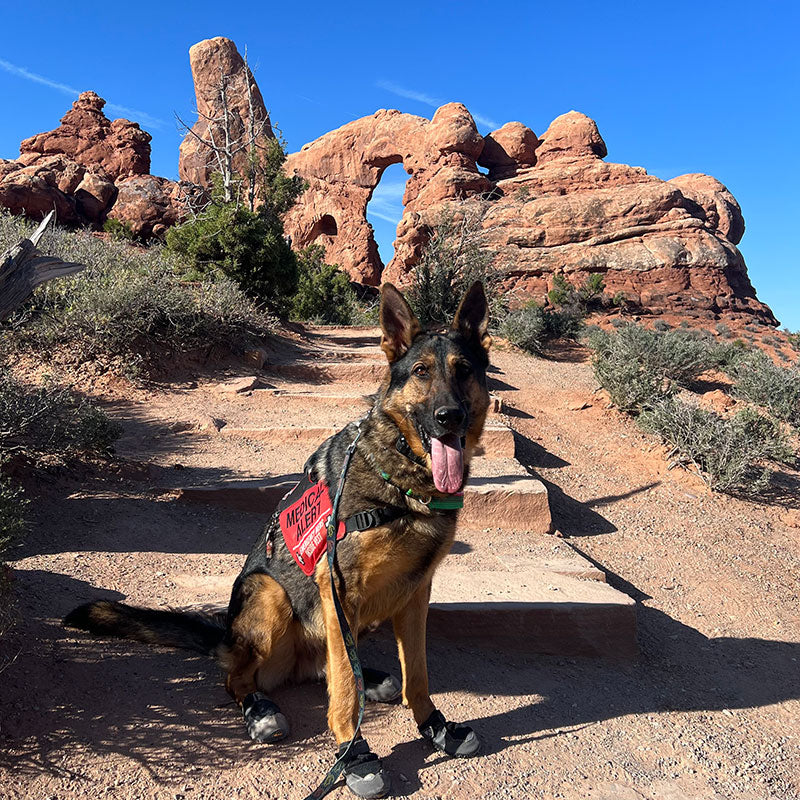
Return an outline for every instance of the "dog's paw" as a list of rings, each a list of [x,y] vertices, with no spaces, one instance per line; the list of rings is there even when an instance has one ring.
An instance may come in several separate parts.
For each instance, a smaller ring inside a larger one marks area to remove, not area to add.
[[[365,693],[366,699],[374,702],[387,703],[393,703],[399,700],[402,694],[402,685],[398,678],[388,673],[382,671],[365,667],[363,670],[363,674],[365,685]]]
[[[364,739],[358,739],[353,745],[348,755],[344,770],[345,782],[349,789],[357,796],[361,798],[383,798],[391,791],[391,780],[389,775],[383,768],[382,763],[378,756],[370,751],[369,747]],[[336,756],[341,757],[347,748],[347,744],[342,744]]]
[[[277,705],[271,701],[263,693],[255,692],[247,695],[242,706],[244,720],[251,739],[264,743],[271,743],[279,741],[289,736],[289,724]]]
[[[441,712],[436,709],[418,729],[424,738],[431,742],[435,749],[452,757],[466,758],[478,755],[482,748],[482,742],[476,733],[468,726],[446,721]]]

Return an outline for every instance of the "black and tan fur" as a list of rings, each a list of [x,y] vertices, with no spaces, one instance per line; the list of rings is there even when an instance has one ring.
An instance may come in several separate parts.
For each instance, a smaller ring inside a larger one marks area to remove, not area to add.
[[[405,515],[385,526],[350,534],[338,544],[337,589],[354,634],[385,620],[392,620],[402,669],[403,699],[420,725],[435,711],[428,689],[425,643],[426,622],[432,575],[453,544],[457,511],[431,511],[424,503],[405,494],[408,489],[422,499],[437,497],[430,467],[430,437],[453,431],[467,439],[464,451],[465,472],[483,428],[489,401],[486,383],[490,338],[487,332],[487,307],[482,285],[477,282],[465,296],[451,328],[443,333],[424,333],[402,295],[391,284],[383,287],[381,307],[382,346],[390,365],[390,373],[378,393],[351,462],[340,506],[341,520],[361,510],[382,506],[403,507]],[[226,688],[239,704],[253,691],[268,692],[286,681],[326,675],[329,695],[328,723],[340,745],[352,737],[357,716],[357,692],[332,602],[327,565],[324,556],[309,579],[295,565],[273,521],[258,540],[234,586],[225,624],[218,619],[133,608],[115,603],[93,603],[73,611],[64,622],[93,632],[212,652],[227,673]],[[353,422],[321,445],[308,461],[305,469],[332,488],[337,484],[346,450],[356,434]],[[396,443],[401,433],[424,467],[397,450]],[[273,536],[273,557],[265,559],[266,539]],[[442,423],[442,409],[453,409],[453,418]],[[380,472],[390,474],[393,484],[381,477]]]

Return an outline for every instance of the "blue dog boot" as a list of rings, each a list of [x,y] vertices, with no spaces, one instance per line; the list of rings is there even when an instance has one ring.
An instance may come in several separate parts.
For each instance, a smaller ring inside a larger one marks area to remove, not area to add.
[[[368,799],[385,797],[391,790],[391,780],[389,774],[383,770],[382,763],[378,756],[370,751],[368,744],[364,739],[359,739],[354,742],[348,755],[344,770],[345,782],[349,789],[358,797]],[[339,747],[337,758],[341,757],[347,748],[348,742]]]
[[[468,726],[446,721],[440,711],[435,710],[423,724],[419,726],[419,730],[423,737],[432,743],[435,749],[452,757],[465,758],[478,755],[482,748],[482,743],[476,733]]]
[[[262,692],[255,692],[247,695],[242,705],[244,720],[251,739],[264,743],[271,743],[279,741],[287,737],[290,731],[287,719],[281,712],[278,706],[270,700]]]

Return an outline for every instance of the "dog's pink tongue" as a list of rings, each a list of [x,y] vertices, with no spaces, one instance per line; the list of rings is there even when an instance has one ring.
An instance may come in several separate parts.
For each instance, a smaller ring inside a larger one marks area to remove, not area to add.
[[[463,454],[460,438],[454,434],[447,434],[446,436],[431,439],[431,449],[432,469],[435,487],[441,492],[452,494],[460,491],[463,481]]]

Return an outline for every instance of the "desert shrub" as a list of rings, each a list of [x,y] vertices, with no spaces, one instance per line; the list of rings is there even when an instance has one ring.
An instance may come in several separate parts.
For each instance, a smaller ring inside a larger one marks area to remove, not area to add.
[[[4,559],[4,555],[12,542],[20,537],[25,527],[25,514],[28,502],[24,497],[22,490],[14,486],[9,478],[0,473],[0,598],[3,594],[2,577],[2,563]]]
[[[414,270],[413,281],[405,295],[422,325],[444,325],[451,321],[464,294],[475,281],[481,280],[484,284],[493,315],[497,317],[498,293],[495,289],[499,279],[498,270],[493,266],[496,253],[486,245],[482,222],[487,210],[487,203],[482,202],[454,205],[442,211],[431,226],[429,239]]]
[[[774,419],[786,422],[800,430],[800,367],[783,367],[776,364],[762,351],[753,351],[730,366],[727,371],[734,381],[734,391],[736,395],[749,402],[766,410]]]
[[[312,245],[297,254],[299,278],[297,291],[292,300],[291,306],[293,318],[331,324],[353,324],[358,314],[357,299],[346,274],[337,266],[324,263],[324,248],[319,245]]]
[[[673,448],[677,461],[694,465],[711,488],[721,491],[757,494],[763,491],[769,482],[771,472],[765,463],[783,463],[792,457],[792,453],[780,429],[774,422],[750,409],[746,409],[729,418],[695,407],[675,397],[666,397],[658,400],[642,411],[637,422],[643,430],[657,434]]]
[[[498,327],[500,334],[515,345],[528,352],[541,355],[547,342],[561,338],[577,338],[585,327],[584,316],[573,309],[563,310],[545,309],[533,301],[522,307],[507,313],[503,316]]]
[[[565,308],[575,307],[583,310],[584,314],[595,305],[602,297],[605,286],[602,274],[598,273],[591,273],[582,285],[577,286],[568,281],[562,273],[556,273],[553,277],[553,287],[548,293],[548,299],[553,306]]]
[[[720,322],[716,324],[715,328],[718,335],[724,338],[729,338],[733,335],[730,328],[725,322]]]
[[[194,277],[213,277],[221,274],[236,282],[248,295],[278,312],[285,312],[287,304],[297,288],[298,277],[296,259],[283,234],[282,224],[277,224],[263,208],[254,213],[236,203],[213,203],[194,218],[168,231],[166,236],[167,248],[182,259],[185,267],[191,269]]]
[[[103,223],[103,230],[111,235],[112,240],[119,241],[128,241],[132,242],[138,239],[129,222],[110,218]]]
[[[47,456],[53,456],[60,460],[85,452],[107,453],[121,433],[119,426],[110,420],[104,412],[88,400],[75,395],[69,388],[47,381],[40,387],[30,387],[19,382],[6,369],[0,369],[0,450],[3,454],[22,453],[34,460]]]
[[[273,324],[230,279],[221,277],[215,281],[189,282],[183,280],[176,259],[159,247],[137,248],[119,241],[105,242],[84,232],[69,232],[55,228],[44,237],[39,250],[87,266],[80,274],[44,284],[10,322],[7,337],[9,347],[32,351],[45,360],[55,356],[77,363],[93,360],[102,368],[112,367],[130,374],[138,374],[145,364],[164,351],[178,352],[216,344],[243,350],[252,340],[263,335]],[[0,214],[0,242],[6,243],[29,234],[30,225],[20,219]]]
[[[794,349],[800,352],[800,331],[796,332],[791,332],[787,330],[786,332],[787,336],[787,340],[790,346]]]
[[[504,318],[499,327],[500,333],[513,344],[530,353],[541,354],[546,340],[546,326],[544,309],[537,304],[532,303],[510,313]]]
[[[671,330],[672,326],[665,321],[661,320],[656,320],[653,324],[653,329],[659,332],[665,332]]]
[[[680,329],[663,332],[651,331],[635,324],[627,324],[612,332],[599,331],[591,333],[586,340],[593,353],[593,365],[595,374],[601,386],[607,390],[613,402],[622,410],[635,411],[673,393],[680,386],[689,385],[714,364],[707,341],[693,332]]]

